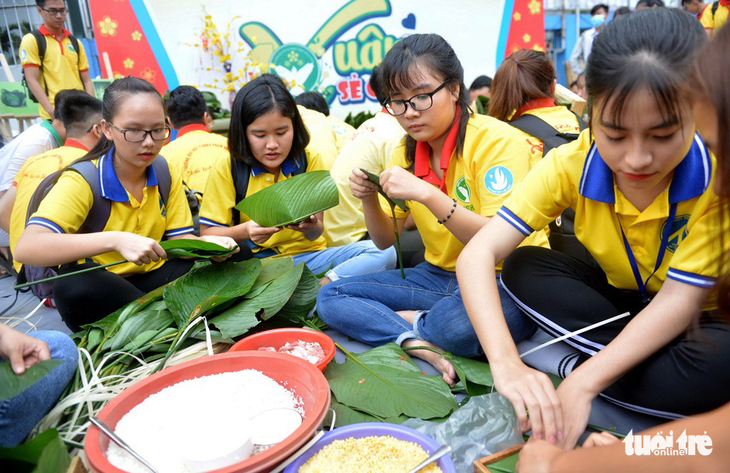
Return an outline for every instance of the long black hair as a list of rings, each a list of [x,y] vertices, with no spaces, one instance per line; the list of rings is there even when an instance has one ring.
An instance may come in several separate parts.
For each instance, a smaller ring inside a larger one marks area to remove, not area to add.
[[[120,104],[131,95],[146,94],[150,95],[152,100],[158,100],[163,108],[163,117],[166,113],[165,103],[162,97],[155,87],[144,79],[128,76],[114,81],[105,90],[102,102],[102,118],[108,122],[112,122],[119,111]],[[76,162],[87,161],[99,158],[109,152],[114,147],[114,142],[110,140],[103,133],[97,143],[87,154],[75,161]]]
[[[456,85],[460,88],[457,103],[460,107],[459,125],[455,151],[457,159],[462,156],[467,123],[471,112],[469,106],[469,94],[464,82],[464,70],[453,49],[444,38],[436,34],[414,34],[396,42],[386,55],[380,67],[380,88],[389,97],[402,88],[411,88],[415,86],[417,78],[412,76],[413,67],[417,64],[427,67],[435,76],[439,76],[443,82],[449,82],[449,90],[453,92]],[[416,141],[408,134],[406,139],[406,159],[409,164],[413,164],[415,160]]]
[[[246,136],[247,127],[259,117],[273,111],[277,111],[292,121],[294,136],[291,150],[287,158],[295,157],[302,153],[310,142],[310,137],[299,112],[295,100],[279,77],[271,74],[264,74],[249,82],[237,93],[232,106],[228,142],[231,158],[240,160],[249,165],[254,165],[258,162],[250,149]]]
[[[680,123],[690,93],[689,84],[695,59],[699,50],[707,41],[707,35],[699,22],[685,12],[673,9],[659,8],[635,12],[611,21],[594,40],[586,71],[586,85],[591,104],[603,103],[602,114],[608,101],[612,103],[612,122],[620,125],[620,118],[627,101],[632,100],[632,93],[643,88],[648,89],[654,96],[662,118]]]

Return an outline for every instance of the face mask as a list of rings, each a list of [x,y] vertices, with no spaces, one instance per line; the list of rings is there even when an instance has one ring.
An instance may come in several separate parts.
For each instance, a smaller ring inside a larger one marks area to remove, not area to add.
[[[591,23],[593,27],[599,27],[604,24],[606,17],[606,16],[602,14],[598,14],[591,17]]]

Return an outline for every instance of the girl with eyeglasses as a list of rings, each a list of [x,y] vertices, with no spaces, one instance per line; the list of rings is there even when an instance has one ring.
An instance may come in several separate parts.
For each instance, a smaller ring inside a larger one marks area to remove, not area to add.
[[[317,306],[319,315],[332,327],[373,346],[395,341],[404,347],[422,346],[437,347],[462,356],[473,357],[483,353],[464,308],[455,272],[456,259],[467,242],[492,217],[515,186],[530,169],[530,150],[514,128],[494,118],[473,114],[469,107],[469,94],[463,79],[463,69],[451,46],[441,36],[418,34],[405,38],[394,45],[381,65],[381,89],[389,96],[383,105],[389,113],[395,116],[408,135],[394,153],[391,167],[379,174],[382,187],[389,197],[408,201],[409,212],[396,208],[395,222],[400,232],[410,211],[426,246],[425,262],[405,270],[405,280],[398,269],[334,283],[320,291]],[[383,248],[393,245],[395,237],[390,207],[379,200],[377,189],[360,170],[354,169],[350,179],[353,194],[362,200],[368,232],[377,246]],[[519,311],[506,294],[502,294],[503,307],[508,316],[512,336],[518,341],[530,335],[535,327]],[[454,368],[447,360],[430,350],[420,349],[408,352],[426,360],[442,372],[445,381],[452,384],[457,380]],[[530,238],[530,244],[547,245],[545,233]]]
[[[319,212],[298,223],[275,227],[265,227],[234,208],[240,195],[245,197],[300,173],[326,169],[326,164],[317,147],[310,144],[310,135],[303,121],[294,98],[279,76],[265,73],[246,84],[237,94],[233,104],[229,136],[230,158],[218,159],[212,163],[204,193],[205,197],[200,214],[201,234],[227,236],[250,248],[257,258],[291,256],[295,264],[305,263],[315,274],[323,273],[320,284],[395,267],[396,255],[394,248],[377,249],[371,241],[365,240],[336,247],[328,247],[323,236],[324,212]],[[251,174],[244,190],[241,179],[234,179],[233,169]]]
[[[684,12],[664,8],[633,13],[609,24],[595,40],[585,77],[593,109],[591,130],[585,130],[576,141],[557,148],[540,161],[487,225],[469,243],[458,260],[457,269],[467,310],[488,356],[497,390],[511,401],[524,430],[532,429],[534,438],[547,440],[567,449],[573,448],[588,423],[593,399],[599,396],[629,409],[671,419],[704,412],[726,403],[730,389],[730,326],[715,315],[716,301],[709,297],[718,275],[721,237],[714,158],[696,130],[692,109],[693,62],[707,38],[698,22]],[[548,376],[526,365],[507,335],[504,318],[500,312],[490,265],[503,260],[502,284],[523,310],[550,335],[563,336],[574,351],[550,370],[565,377],[556,391]],[[546,248],[516,248],[526,235],[542,227],[569,206],[575,209],[575,234],[598,263],[598,268]],[[594,327],[585,333],[573,333],[588,327]]]
[[[160,181],[152,165],[165,141],[169,138],[170,130],[165,121],[165,107],[161,96],[153,86],[142,79],[128,77],[114,81],[106,90],[103,101],[101,126],[103,134],[97,145],[77,161],[91,161],[98,167],[101,199],[111,200],[110,214],[103,231],[95,233],[78,233],[92,210],[94,195],[87,181],[77,172],[65,171],[32,216],[18,242],[15,256],[20,262],[37,266],[56,266],[70,264],[58,272],[72,271],[125,259],[129,262],[100,270],[60,279],[53,286],[54,299],[63,320],[72,329],[97,320],[152,290],[181,276],[191,269],[194,261],[177,259],[168,261],[165,252],[158,242],[163,239],[194,238],[192,220],[181,178],[174,167],[169,167],[170,187],[165,203],[158,185]],[[202,237],[231,249],[236,244],[232,239],[224,237]],[[87,260],[80,264],[72,264],[80,260]]]

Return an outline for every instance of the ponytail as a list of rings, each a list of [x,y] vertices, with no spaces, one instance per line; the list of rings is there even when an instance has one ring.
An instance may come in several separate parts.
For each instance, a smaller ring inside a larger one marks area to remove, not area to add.
[[[492,83],[489,110],[489,115],[503,121],[508,121],[514,114],[518,110],[529,101],[541,98],[554,98],[553,89],[553,83],[556,77],[555,69],[545,53],[538,51],[526,49],[522,49],[511,54],[502,64],[496,72]]]

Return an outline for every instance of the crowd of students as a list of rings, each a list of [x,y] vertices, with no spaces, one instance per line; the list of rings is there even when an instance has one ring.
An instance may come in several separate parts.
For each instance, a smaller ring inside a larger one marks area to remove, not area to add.
[[[730,327],[716,308],[728,309],[728,238],[727,189],[720,185],[730,177],[726,131],[730,117],[729,85],[720,64],[727,64],[730,30],[723,28],[710,45],[698,19],[679,11],[660,8],[628,15],[605,25],[593,42],[584,77],[592,109],[589,129],[567,108],[555,105],[555,70],[544,53],[522,50],[507,57],[490,84],[489,116],[475,114],[459,58],[444,38],[434,34],[415,34],[396,42],[374,74],[372,86],[384,109],[353,133],[331,118],[316,98],[306,96],[297,103],[280,79],[267,73],[247,83],[235,97],[228,140],[209,132],[210,118],[201,93],[187,85],[172,91],[166,104],[152,85],[133,76],[117,80],[107,89],[103,100],[57,95],[55,112],[64,125],[65,145],[28,160],[16,175],[14,188],[0,200],[0,227],[9,229],[15,259],[27,265],[58,266],[61,273],[125,259],[128,263],[59,280],[52,290],[62,318],[73,330],[190,271],[192,260],[167,260],[161,239],[200,238],[238,249],[231,259],[289,256],[323,275],[316,310],[329,326],[373,346],[394,342],[404,346],[443,349],[466,357],[487,356],[498,391],[511,400],[523,430],[546,442],[528,445],[521,468],[558,461],[576,464],[558,448],[572,448],[587,425],[592,400],[599,395],[629,409],[674,419],[718,409],[703,419],[720,430],[730,387]],[[283,227],[263,227],[233,207],[242,198],[300,173],[331,168],[343,201],[338,208]],[[557,338],[626,312],[630,315],[566,340],[573,349],[551,370],[565,378],[557,390],[546,375],[522,361],[515,345],[540,329]],[[583,261],[550,248],[548,225],[570,207],[576,236],[589,253]],[[412,220],[425,246],[424,261],[401,274],[396,265],[394,224],[401,232]],[[91,162],[93,178],[73,170],[65,171],[26,223],[27,200],[43,177],[73,162]],[[432,349],[409,350],[434,365],[450,385],[458,380],[452,364]],[[570,143],[560,146],[518,126],[526,116],[541,121]],[[200,193],[200,235],[196,237],[183,182]],[[396,208],[395,216],[361,168],[379,174],[381,187],[390,198],[406,200],[407,210]],[[101,226],[88,223],[103,201],[109,210]],[[46,349],[33,348],[27,362],[49,357]],[[2,340],[14,337],[0,331],[0,352],[9,357]],[[179,133],[168,145],[172,125]]]

